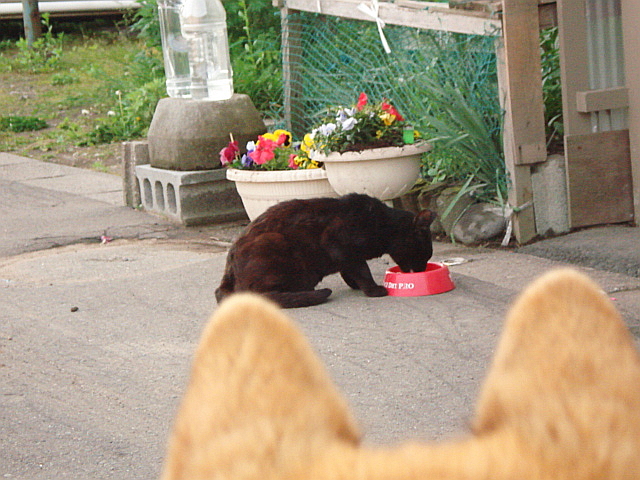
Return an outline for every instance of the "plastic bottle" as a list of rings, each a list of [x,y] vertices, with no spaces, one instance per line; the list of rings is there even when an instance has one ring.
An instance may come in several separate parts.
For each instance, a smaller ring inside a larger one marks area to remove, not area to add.
[[[222,100],[230,98],[233,93],[232,73],[229,55],[225,11],[220,0],[162,0],[158,3],[164,56],[167,90],[169,96],[214,100]]]
[[[188,45],[181,32],[180,12],[182,4],[181,0],[165,0],[158,2],[159,21],[161,32],[161,36],[164,60],[167,93],[171,97],[175,97],[190,98],[190,82],[189,59],[188,54],[189,50]]]

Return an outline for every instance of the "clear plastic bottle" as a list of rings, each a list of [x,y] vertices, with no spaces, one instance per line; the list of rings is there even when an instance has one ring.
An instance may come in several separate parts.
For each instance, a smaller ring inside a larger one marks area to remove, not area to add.
[[[190,77],[188,53],[189,49],[186,41],[183,37],[181,31],[180,11],[181,9],[181,0],[166,0],[158,2],[158,6],[165,71],[167,92],[170,97],[177,97],[190,98]]]
[[[158,2],[165,68],[167,89],[169,96],[199,99],[222,100],[230,98],[233,93],[232,72],[229,55],[225,10],[220,0],[162,0]]]

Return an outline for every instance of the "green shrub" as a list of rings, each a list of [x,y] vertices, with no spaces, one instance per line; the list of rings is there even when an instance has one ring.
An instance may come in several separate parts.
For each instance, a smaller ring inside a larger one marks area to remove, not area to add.
[[[64,34],[60,33],[56,35],[53,34],[51,25],[49,19],[49,14],[45,13],[41,17],[44,28],[42,36],[29,45],[26,39],[22,38],[15,42],[19,52],[16,59],[17,64],[19,68],[27,69],[33,72],[51,71],[58,67],[63,50],[63,42]]]

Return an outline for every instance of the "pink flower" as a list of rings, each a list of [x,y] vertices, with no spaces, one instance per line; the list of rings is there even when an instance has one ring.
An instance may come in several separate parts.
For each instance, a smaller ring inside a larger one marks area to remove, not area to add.
[[[296,154],[291,154],[289,157],[288,164],[289,168],[294,169],[298,169],[299,167],[298,163],[296,163],[296,158],[297,158]]]
[[[278,147],[277,143],[272,140],[260,136],[258,141],[256,145],[256,149],[252,152],[249,155],[253,162],[258,165],[262,165],[268,162],[273,159],[275,155],[274,150]]]
[[[224,148],[220,152],[220,159],[222,166],[226,166],[233,162],[236,156],[239,152],[239,147],[237,141],[232,141]]]
[[[356,106],[357,111],[361,111],[367,103],[368,99],[367,95],[363,92],[361,92],[358,99]]]

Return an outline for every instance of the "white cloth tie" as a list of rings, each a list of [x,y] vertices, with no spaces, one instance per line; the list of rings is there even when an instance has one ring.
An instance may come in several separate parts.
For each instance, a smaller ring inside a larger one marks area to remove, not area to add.
[[[379,16],[379,5],[378,0],[371,0],[371,6],[362,3],[357,6],[358,10],[371,17],[375,20],[383,47],[386,53],[389,54],[391,51],[385,36],[383,30],[385,23]]]

